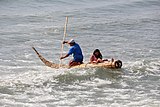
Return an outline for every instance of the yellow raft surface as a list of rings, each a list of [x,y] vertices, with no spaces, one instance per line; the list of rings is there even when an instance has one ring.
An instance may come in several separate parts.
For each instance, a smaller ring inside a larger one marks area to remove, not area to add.
[[[91,67],[95,67],[110,68],[121,68],[122,66],[122,61],[118,60],[114,60],[113,62],[109,61],[106,61],[102,63],[93,64],[87,63],[89,64],[81,64],[76,66],[70,67],[73,68],[82,68]],[[65,65],[63,65],[59,66],[59,64],[54,63],[47,60],[43,57],[42,58],[42,54],[41,56],[38,51],[33,47],[32,48],[36,53],[40,59],[46,66],[57,69],[62,68],[69,68],[69,66]]]

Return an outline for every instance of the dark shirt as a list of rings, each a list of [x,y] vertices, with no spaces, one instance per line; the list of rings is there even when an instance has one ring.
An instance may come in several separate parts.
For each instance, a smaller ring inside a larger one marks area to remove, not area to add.
[[[71,45],[70,51],[69,49],[68,55],[72,55],[73,53],[74,61],[77,62],[82,62],[83,60],[83,56],[82,51],[80,47],[76,42],[72,47]]]

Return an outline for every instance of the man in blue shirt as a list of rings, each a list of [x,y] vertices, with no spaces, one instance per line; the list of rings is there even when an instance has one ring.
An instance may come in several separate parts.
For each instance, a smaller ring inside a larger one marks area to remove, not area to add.
[[[72,39],[69,41],[64,41],[63,44],[68,43],[71,47],[69,50],[69,51],[66,55],[61,57],[60,59],[64,59],[64,58],[68,57],[68,56],[73,54],[74,59],[69,62],[69,66],[71,66],[69,67],[79,65],[83,63],[83,56],[82,51],[79,45]]]

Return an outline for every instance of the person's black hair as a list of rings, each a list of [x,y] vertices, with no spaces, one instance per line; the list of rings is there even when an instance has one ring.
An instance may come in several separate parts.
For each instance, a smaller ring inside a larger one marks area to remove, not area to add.
[[[99,49],[95,49],[93,53],[95,56],[97,58],[98,58],[102,59],[102,55]],[[100,54],[98,55],[97,55],[94,53],[98,52]]]

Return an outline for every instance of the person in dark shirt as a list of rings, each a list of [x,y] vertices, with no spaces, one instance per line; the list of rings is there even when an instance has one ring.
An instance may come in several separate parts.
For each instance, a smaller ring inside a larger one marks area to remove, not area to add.
[[[63,56],[59,59],[63,59],[73,54],[73,60],[70,61],[69,64],[70,67],[73,66],[79,65],[83,63],[83,56],[82,51],[78,43],[77,43],[72,39],[68,41],[64,41],[63,44],[68,43],[70,46],[69,52],[64,56]]]

